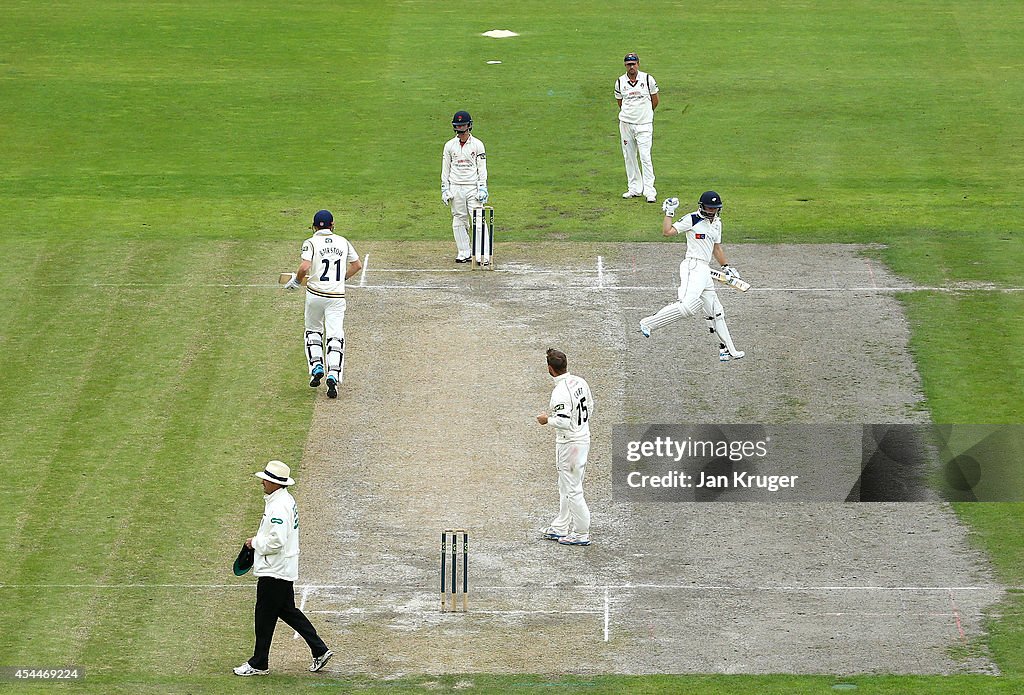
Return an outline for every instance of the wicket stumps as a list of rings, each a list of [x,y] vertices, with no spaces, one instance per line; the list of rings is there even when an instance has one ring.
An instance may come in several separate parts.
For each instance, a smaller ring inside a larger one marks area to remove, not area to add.
[[[440,570],[440,607],[442,612],[460,610],[458,600],[459,585],[458,538],[460,534],[462,538],[461,587],[462,596],[461,601],[461,611],[467,611],[468,591],[468,532],[463,529],[447,529],[442,532],[441,539]],[[450,559],[451,565],[450,572],[446,566],[448,558],[448,544],[449,536],[451,542]],[[447,583],[450,577],[450,587]]]
[[[480,208],[473,208],[472,213],[472,267],[474,271],[478,266],[494,270],[493,245],[493,230],[494,210],[492,206],[485,206]]]

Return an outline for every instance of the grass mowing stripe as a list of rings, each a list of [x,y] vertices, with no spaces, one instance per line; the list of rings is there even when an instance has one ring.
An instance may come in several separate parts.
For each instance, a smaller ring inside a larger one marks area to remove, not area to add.
[[[96,361],[79,391],[88,408],[61,416],[75,423],[49,467],[54,481],[27,511],[33,536],[45,544],[28,554],[14,577],[85,576],[162,581],[183,576],[223,580],[237,545],[258,523],[260,494],[252,474],[270,455],[298,461],[305,437],[311,393],[302,378],[301,299],[291,294],[205,288],[198,291],[175,287],[125,291],[76,289],[83,303],[99,305],[97,314],[77,314],[72,303],[64,320],[70,341],[93,334],[105,362]],[[43,595],[22,593],[7,616],[19,621],[24,631],[11,631],[0,653],[63,656],[79,653],[90,663],[123,665],[144,662],[159,670],[189,669],[198,654],[215,654],[219,645],[240,639],[248,649],[247,595],[188,601],[177,595],[158,600],[149,597],[122,607],[99,591],[84,600],[57,592]],[[218,243],[199,255],[202,245],[190,245],[169,255],[172,245],[157,244],[147,257],[160,261],[161,273],[197,283],[210,276],[252,274],[251,261],[273,268],[281,250],[265,246],[252,253],[240,245]],[[179,644],[195,641],[195,652],[124,652],[117,644]],[[134,341],[122,341],[102,322],[112,314],[134,327]],[[143,389],[125,388],[123,373],[144,375]],[[227,613],[231,617],[206,627],[205,620]],[[32,635],[48,635],[42,652]],[[142,437],[141,449],[124,443]],[[76,473],[85,469],[90,474],[83,480]],[[116,268],[97,268],[99,276]]]
[[[132,514],[142,490],[153,484],[156,472],[150,453],[167,432],[161,400],[180,389],[188,330],[176,335],[168,324],[187,311],[187,298],[176,291],[177,296],[156,296],[136,291],[120,291],[99,299],[109,304],[100,316],[87,316],[83,326],[69,325],[65,335],[72,344],[80,334],[95,334],[99,347],[77,392],[79,407],[69,418],[70,425],[49,465],[50,474],[42,484],[34,507],[29,508],[35,531],[28,534],[43,540],[39,547],[24,555],[16,574],[32,581],[59,576],[115,578],[125,570],[119,557],[127,546],[130,552],[160,552],[131,544]],[[47,648],[66,658],[77,653],[97,625],[104,598],[97,593],[83,601],[64,603],[63,619],[76,629],[58,632],[47,641]],[[152,247],[139,264],[162,268],[171,266],[167,248]],[[30,634],[35,605],[30,602],[22,605]],[[122,254],[108,254],[116,269],[126,260]],[[185,258],[172,265],[182,267],[195,261]],[[117,316],[124,324],[108,321],[109,315]],[[137,264],[128,262],[129,271]]]
[[[1024,361],[1019,348],[1024,342],[1024,297],[1014,295],[913,293],[900,295],[912,326],[911,347],[921,374],[927,402],[936,423],[1019,423],[1024,421],[1024,406],[1021,402],[1019,390],[1024,380]],[[1024,525],[1024,503],[976,503],[954,505],[957,514],[970,526],[973,540],[984,549],[992,560],[1000,581],[1009,586],[1020,586],[1024,581],[1024,549],[1020,532]],[[991,613],[986,642],[1003,672],[1017,676],[1024,674],[1024,595],[1012,590],[1007,599]]]

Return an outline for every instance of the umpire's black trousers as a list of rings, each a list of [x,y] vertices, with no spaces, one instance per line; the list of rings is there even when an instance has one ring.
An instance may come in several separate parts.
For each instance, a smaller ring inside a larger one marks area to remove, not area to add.
[[[293,582],[271,577],[258,577],[257,596],[255,608],[255,650],[248,662],[252,668],[266,671],[269,667],[269,654],[275,629],[279,618],[301,635],[309,647],[314,658],[321,656],[328,651],[328,648],[304,614],[295,606]]]

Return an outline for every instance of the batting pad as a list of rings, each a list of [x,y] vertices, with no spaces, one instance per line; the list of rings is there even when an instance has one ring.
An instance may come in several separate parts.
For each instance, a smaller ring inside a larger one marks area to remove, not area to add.
[[[647,317],[641,320],[642,324],[650,328],[652,332],[680,320],[689,314],[684,313],[682,305],[678,302],[674,302],[658,311],[655,315]]]

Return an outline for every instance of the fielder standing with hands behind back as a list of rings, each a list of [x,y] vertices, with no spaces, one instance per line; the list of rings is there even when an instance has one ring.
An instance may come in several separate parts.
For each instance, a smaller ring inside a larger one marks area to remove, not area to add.
[[[657,195],[651,152],[652,147],[654,111],[659,105],[659,88],[653,76],[639,70],[638,54],[630,52],[624,58],[626,73],[619,77],[615,83],[614,94],[619,106],[619,126],[628,184],[627,192],[621,194],[623,198],[645,197],[648,203],[656,203]]]
[[[589,546],[590,511],[583,494],[583,485],[590,444],[589,422],[594,410],[593,398],[587,381],[569,373],[566,354],[558,350],[548,349],[546,355],[548,371],[555,381],[548,412],[541,413],[536,419],[540,425],[550,425],[556,429],[556,464],[560,501],[559,514],[541,534],[542,538],[556,541],[562,545]]]
[[[472,135],[473,120],[467,111],[457,111],[451,122],[456,135],[446,143],[443,149],[441,177],[441,197],[443,204],[451,206],[453,232],[457,248],[456,263],[470,263],[473,252],[470,247],[469,228],[472,209],[486,205],[488,200],[486,156],[484,143]],[[480,258],[481,265],[489,265],[490,258]]]

